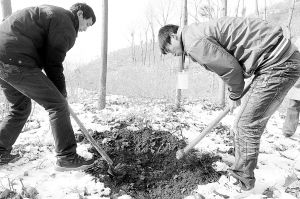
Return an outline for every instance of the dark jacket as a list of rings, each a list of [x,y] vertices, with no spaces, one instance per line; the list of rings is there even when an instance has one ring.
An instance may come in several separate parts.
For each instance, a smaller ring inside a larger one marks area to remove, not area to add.
[[[22,67],[38,67],[44,70],[49,79],[53,82],[61,93],[66,96],[65,78],[63,72],[63,66],[62,64],[66,56],[66,52],[72,48],[76,40],[78,29],[78,18],[72,12],[59,7],[47,5],[26,8],[16,12],[4,20],[0,25],[0,60],[5,63]]]
[[[256,72],[273,64],[278,64],[287,60],[295,50],[294,46],[288,40],[284,38],[282,29],[278,26],[273,26],[265,21],[259,19],[241,18],[225,17],[205,23],[197,23],[186,26],[178,33],[182,41],[184,51],[190,56],[192,60],[197,62],[202,65],[207,69],[216,73],[227,83],[230,94],[230,98],[234,100],[239,99],[244,87],[244,78],[249,77]]]

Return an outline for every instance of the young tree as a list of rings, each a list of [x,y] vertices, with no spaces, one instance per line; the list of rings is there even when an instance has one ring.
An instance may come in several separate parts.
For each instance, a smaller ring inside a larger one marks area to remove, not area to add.
[[[255,12],[257,17],[259,17],[259,13],[258,0],[255,0]]]
[[[246,8],[244,2],[244,0],[242,0],[242,17],[245,17],[246,12]]]
[[[225,82],[221,79],[219,79],[219,100],[220,106],[225,106]],[[221,16],[227,16],[227,0],[222,0],[222,9]]]
[[[1,21],[10,15],[11,15],[12,11],[11,4],[11,0],[2,0],[0,1],[1,13],[1,17],[0,21]]]
[[[101,49],[100,64],[101,62],[100,71],[100,82],[99,99],[98,108],[101,110],[105,108],[106,102],[106,87],[107,67],[107,54],[108,34],[108,0],[102,0],[102,15],[101,20],[102,20],[101,45]]]
[[[182,18],[181,16],[182,21],[182,25],[184,26],[188,24],[188,17],[187,4],[187,0],[182,0],[183,5],[182,6]],[[182,94],[181,89],[177,89],[176,92],[176,96],[175,103],[177,108],[180,108],[181,104],[181,102]],[[179,64],[178,71],[179,73],[183,71],[184,69],[185,56],[183,53],[182,56],[179,57]]]
[[[235,16],[238,17],[239,8],[240,2],[240,0],[238,0],[238,1],[235,12]]]
[[[267,5],[266,0],[264,0],[264,20],[268,19],[267,18]]]
[[[159,25],[162,26],[166,25],[170,20],[172,13],[174,13],[175,8],[175,4],[173,0],[159,0],[161,1],[157,1],[161,4],[157,7],[156,16],[156,20]]]
[[[146,14],[146,20],[150,29],[151,39],[151,48],[149,48],[149,63],[151,59],[151,53],[153,57],[153,62],[155,62],[155,34],[156,36],[155,27],[155,21],[154,23],[155,15],[154,10],[152,5],[149,3],[147,7]]]
[[[199,18],[201,5],[202,4],[202,0],[194,0],[192,1],[194,2],[190,1],[190,7],[194,9],[189,9],[189,16],[191,16],[195,22],[200,22]]]
[[[287,26],[288,32],[289,39],[290,38],[292,37],[291,32],[291,25],[293,14],[294,9],[295,5],[295,0],[290,0],[290,5],[289,14]]]
[[[1,10],[0,10],[1,15],[0,22],[10,15],[12,14],[11,1],[12,0],[1,0],[0,3]],[[9,109],[9,104],[6,98],[4,99],[5,103],[3,111],[3,114],[6,113],[4,114],[8,113]],[[2,120],[4,116],[5,115],[2,115]]]

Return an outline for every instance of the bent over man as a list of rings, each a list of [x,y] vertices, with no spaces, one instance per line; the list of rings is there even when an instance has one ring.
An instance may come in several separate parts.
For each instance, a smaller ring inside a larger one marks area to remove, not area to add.
[[[16,154],[11,154],[12,147],[19,135],[31,112],[31,99],[35,101],[46,109],[49,113],[51,127],[54,138],[57,157],[56,169],[60,171],[85,169],[89,167],[93,164],[93,160],[86,160],[76,153],[76,143],[74,133],[71,125],[68,107],[66,87],[62,64],[68,51],[72,48],[75,42],[78,32],[84,31],[95,23],[96,19],[95,15],[91,7],[83,3],[76,3],[68,10],[58,7],[50,5],[46,5],[26,8],[14,13],[3,21],[0,25],[0,85],[10,106],[9,113],[2,122],[0,128],[0,165],[6,164],[16,159],[20,155]],[[45,74],[41,71],[44,70]]]
[[[252,83],[247,95],[243,101],[240,111],[237,117],[234,130],[235,134],[234,142],[235,146],[235,162],[231,168],[229,173],[236,179],[238,185],[244,190],[249,190],[253,188],[255,184],[254,168],[256,168],[259,151],[260,139],[263,132],[269,119],[281,103],[289,90],[294,84],[300,76],[300,54],[290,40],[285,38],[281,27],[272,25],[267,22],[260,19],[226,17],[203,23],[197,23],[186,26],[182,29],[175,25],[167,25],[161,28],[158,35],[160,49],[163,54],[171,53],[175,56],[186,54],[194,61],[199,63],[207,69],[214,72],[222,78],[228,86],[230,103],[231,110],[241,104],[241,97],[244,87],[244,79],[253,76]]]

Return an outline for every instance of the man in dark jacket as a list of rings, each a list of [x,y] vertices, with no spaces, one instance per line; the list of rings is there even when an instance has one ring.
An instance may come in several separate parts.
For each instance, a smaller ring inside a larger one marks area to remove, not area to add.
[[[175,25],[167,25],[161,28],[158,36],[160,48],[163,54],[171,53],[175,56],[186,54],[194,61],[199,63],[207,69],[216,73],[224,80],[228,87],[231,111],[241,104],[241,97],[244,87],[244,79],[254,75],[251,86],[238,114],[234,127],[235,136],[234,140],[235,148],[235,162],[229,172],[237,181],[237,182],[243,190],[249,190],[253,188],[255,183],[254,170],[256,168],[261,136],[270,117],[280,105],[288,91],[298,79],[300,75],[300,54],[289,40],[284,37],[281,27],[273,26],[265,21],[259,19],[239,18],[225,17],[205,23],[192,24],[185,27],[181,30]]]
[[[83,3],[76,3],[68,10],[56,6],[46,5],[35,7],[29,7],[14,13],[3,21],[0,25],[0,84],[10,107],[9,113],[1,123],[0,132],[0,165],[6,164],[15,160],[20,155],[16,154],[11,154],[12,147],[20,133],[30,114],[31,110],[31,99],[35,101],[46,109],[49,113],[51,127],[54,138],[57,157],[56,169],[61,171],[86,169],[93,164],[93,160],[86,160],[76,153],[76,142],[69,115],[68,104],[66,99],[67,95],[65,81],[62,64],[68,51],[74,46],[78,31],[84,31],[95,23],[96,19],[95,15],[91,7]],[[45,74],[41,71],[44,70]]]

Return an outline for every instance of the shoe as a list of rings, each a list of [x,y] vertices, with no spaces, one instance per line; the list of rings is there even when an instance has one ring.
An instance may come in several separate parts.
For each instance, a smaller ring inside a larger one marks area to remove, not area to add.
[[[293,134],[288,134],[284,133],[283,135],[287,138],[289,138],[293,136]]]
[[[222,175],[218,182],[219,186],[218,186],[214,189],[213,193],[224,198],[244,198],[249,196],[252,192],[243,190],[241,184],[239,180],[230,175],[228,176]]]
[[[94,162],[94,160],[93,159],[87,160],[77,154],[76,154],[65,157],[59,158],[58,157],[56,164],[55,170],[58,171],[70,171],[85,170],[93,166]]]
[[[20,159],[20,155],[18,154],[3,153],[1,154],[0,152],[0,166],[3,165],[10,163],[16,162],[16,161]]]

